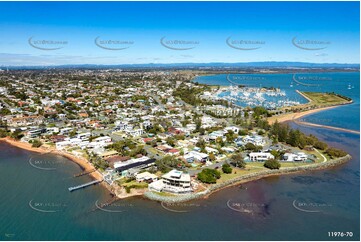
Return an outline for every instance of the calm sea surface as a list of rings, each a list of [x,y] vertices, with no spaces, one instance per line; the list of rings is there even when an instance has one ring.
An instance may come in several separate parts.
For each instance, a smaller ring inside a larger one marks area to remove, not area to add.
[[[0,215],[0,240],[360,240],[359,208],[360,176],[359,166],[360,158],[359,135],[329,130],[294,126],[305,132],[314,134],[331,145],[344,149],[352,155],[353,159],[344,165],[331,169],[301,174],[272,177],[222,190],[212,195],[208,199],[194,201],[183,204],[164,204],[139,198],[129,198],[97,210],[96,206],[102,205],[111,198],[107,190],[98,185],[70,193],[68,187],[92,180],[89,176],[74,178],[74,174],[81,172],[80,167],[63,157],[52,155],[42,155],[18,149],[0,141]],[[351,97],[355,100],[354,104],[308,116],[305,120],[330,125],[359,130],[359,73],[329,73],[334,83],[327,86],[327,91],[334,91]],[[282,85],[289,86],[292,75],[262,75],[275,82],[282,88]],[[196,81],[211,84],[225,84],[222,75],[209,77],[200,77]],[[328,237],[328,232],[352,232],[354,237],[332,238]],[[298,90],[304,90],[305,86],[297,86]],[[349,83],[355,87],[348,90]]]

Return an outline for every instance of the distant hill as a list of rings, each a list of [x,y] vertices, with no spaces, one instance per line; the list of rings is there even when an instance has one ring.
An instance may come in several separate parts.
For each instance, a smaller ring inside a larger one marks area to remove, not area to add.
[[[179,63],[167,64],[163,63],[133,64],[105,65],[87,64],[58,65],[54,66],[4,66],[0,68],[4,69],[6,68],[13,69],[147,69],[151,68],[170,69],[200,69],[223,68],[225,69],[230,68],[279,68],[283,69],[302,68],[344,68],[359,69],[360,64],[351,64],[329,63],[319,63],[297,62],[281,62],[274,61],[270,62],[253,62],[231,63],[216,62],[212,63]]]

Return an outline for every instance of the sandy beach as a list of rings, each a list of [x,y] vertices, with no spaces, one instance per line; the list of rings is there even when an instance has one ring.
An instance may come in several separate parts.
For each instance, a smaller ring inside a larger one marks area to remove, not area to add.
[[[2,141],[6,142],[11,145],[15,146],[22,149],[43,154],[48,153],[52,153],[58,155],[60,155],[74,162],[84,169],[84,171],[89,171],[95,169],[93,165],[88,161],[84,158],[81,158],[71,154],[64,152],[59,151],[53,148],[43,146],[38,148],[32,147],[31,143],[27,143],[15,140],[8,137],[4,138],[0,138],[0,141]],[[100,180],[104,179],[103,178],[99,171],[96,171],[89,174],[89,175],[96,179]]]
[[[269,124],[273,124],[277,119],[278,121],[279,122],[283,122],[288,121],[295,120],[304,116],[319,112],[325,110],[331,109],[339,106],[328,106],[330,107],[326,107],[309,110],[295,113],[290,113],[274,116],[271,117],[267,119],[269,123]]]

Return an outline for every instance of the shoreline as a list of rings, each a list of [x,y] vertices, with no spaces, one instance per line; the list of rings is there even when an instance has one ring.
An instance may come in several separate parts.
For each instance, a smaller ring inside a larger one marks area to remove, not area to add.
[[[39,153],[42,154],[49,154],[49,153],[61,156],[73,162],[79,166],[82,170],[82,172],[91,171],[89,170],[95,169],[95,171],[91,173],[87,174],[88,175],[95,179],[99,180],[103,180],[103,176],[102,175],[89,161],[84,158],[78,157],[72,154],[64,152],[59,151],[53,148],[47,147],[40,147],[38,148],[34,147],[29,143],[18,141],[13,139],[9,137],[4,137],[6,138],[0,138],[0,141],[6,142],[6,143],[18,148],[33,152]],[[113,194],[114,193],[109,185],[104,182],[99,183]]]
[[[210,195],[223,189],[234,186],[258,180],[269,177],[276,176],[290,175],[304,172],[321,170],[340,165],[346,163],[353,158],[348,154],[346,156],[334,159],[327,162],[318,163],[297,167],[287,167],[282,169],[276,170],[265,170],[263,171],[245,175],[229,180],[223,183],[212,185],[206,190],[201,192],[192,194],[176,196],[164,196],[158,195],[150,191],[147,192],[143,195],[148,199],[157,201],[162,202],[170,203],[185,202],[198,199],[208,199]]]
[[[267,120],[269,124],[273,124],[276,120],[280,123],[284,122],[289,121],[295,120],[305,116],[309,115],[326,110],[327,110],[341,106],[342,105],[337,105],[335,106],[323,107],[310,110],[308,110],[300,112],[283,114],[275,116],[273,116],[267,119]]]
[[[98,180],[98,179],[103,180],[100,184],[110,192],[114,196],[118,199],[122,199],[141,196],[151,200],[165,202],[184,202],[197,199],[207,199],[214,193],[226,188],[274,176],[279,176],[325,169],[343,164],[352,159],[352,158],[348,153],[346,156],[338,158],[325,162],[296,167],[288,167],[275,170],[266,170],[245,175],[240,176],[219,184],[213,184],[205,190],[200,192],[185,195],[167,196],[160,196],[147,189],[132,189],[128,194],[125,189],[119,186],[113,186],[104,182],[102,174],[96,169],[95,172],[88,174],[90,176]],[[4,138],[0,138],[0,142],[3,141],[13,146],[33,152],[44,154],[53,153],[51,154],[59,155],[66,158],[80,166],[85,171],[95,169],[92,164],[84,158],[77,157],[69,153],[58,151],[52,148],[38,147],[40,148],[31,147],[31,144],[14,140],[8,137]],[[313,109],[308,111],[314,111]]]

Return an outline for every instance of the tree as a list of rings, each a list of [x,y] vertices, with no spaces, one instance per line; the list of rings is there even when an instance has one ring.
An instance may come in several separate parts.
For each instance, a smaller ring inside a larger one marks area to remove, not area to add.
[[[265,160],[264,167],[271,169],[279,169],[281,166],[280,162],[274,159],[270,159],[266,161]]]
[[[240,168],[244,168],[246,167],[246,163],[245,163],[243,158],[241,154],[239,153],[235,153],[237,154],[232,155],[230,159],[231,160],[231,164],[232,164],[236,167]]]
[[[313,147],[314,145],[314,148],[324,150],[326,150],[328,146],[327,144],[318,140],[314,143]]]
[[[216,183],[217,179],[219,179],[221,176],[220,172],[214,169],[211,169],[207,168],[203,170],[197,175],[197,177],[201,182],[206,183]]]
[[[347,152],[344,151],[340,149],[334,148],[329,148],[326,150],[326,154],[328,154],[331,158],[335,158],[342,157],[347,155]]]
[[[227,174],[228,174],[232,173],[232,169],[230,165],[227,163],[226,163],[222,165],[222,171]]]
[[[216,158],[214,153],[210,153],[209,155],[209,159],[212,161],[214,161]]]
[[[6,108],[2,108],[0,111],[0,114],[3,115],[7,115],[11,114],[11,111],[10,110]]]
[[[173,148],[175,146],[175,142],[174,138],[170,137],[167,137],[166,141],[168,145],[172,146]]]
[[[155,163],[158,169],[159,170],[164,173],[165,173],[173,169],[173,168],[177,168],[180,163],[180,161],[174,157],[169,155],[168,155],[158,160]]]
[[[20,140],[24,135],[20,132],[22,131],[18,129],[16,130],[15,131],[11,133],[10,137],[16,140]]]
[[[3,138],[7,136],[9,134],[5,131],[7,130],[1,129],[0,130],[0,138]]]
[[[32,140],[32,147],[38,148],[39,147],[43,144],[40,140],[36,139]]]
[[[262,146],[257,146],[251,143],[247,143],[245,146],[246,151],[247,150],[256,151],[256,152],[261,150],[262,148]]]
[[[228,132],[224,135],[226,136],[226,140],[228,143],[232,143],[234,140],[234,132],[232,130],[228,130]]]

